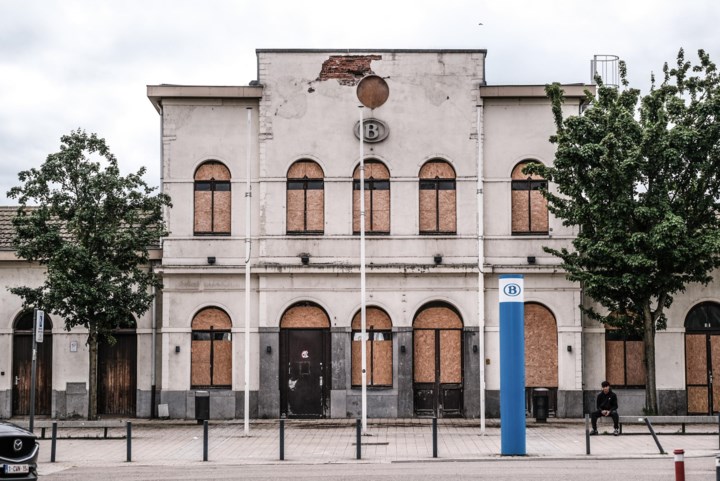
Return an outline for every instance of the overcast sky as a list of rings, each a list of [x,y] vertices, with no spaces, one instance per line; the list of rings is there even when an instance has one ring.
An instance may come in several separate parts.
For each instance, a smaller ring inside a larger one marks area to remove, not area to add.
[[[200,85],[246,85],[256,77],[255,48],[487,49],[486,75],[488,84],[543,84],[555,81],[567,83],[590,82],[590,61],[594,54],[617,54],[628,63],[631,84],[646,92],[651,71],[660,74],[664,61],[674,62],[679,47],[685,48],[687,57],[695,60],[697,49],[704,48],[716,62],[720,62],[720,0],[605,0],[601,1],[541,0],[369,0],[350,2],[339,0],[166,0],[0,0],[0,205],[13,205],[15,201],[4,196],[9,188],[18,184],[17,172],[40,165],[49,153],[59,150],[59,137],[79,127],[105,138],[125,173],[147,166],[146,181],[153,186],[159,183],[159,116],[146,97],[146,86],[164,83]]]

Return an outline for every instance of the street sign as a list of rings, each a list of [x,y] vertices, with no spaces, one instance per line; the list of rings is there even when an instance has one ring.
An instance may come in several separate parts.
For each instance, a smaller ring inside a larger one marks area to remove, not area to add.
[[[44,311],[38,309],[36,312],[36,333],[35,331],[36,342],[41,343],[43,342],[44,324]]]

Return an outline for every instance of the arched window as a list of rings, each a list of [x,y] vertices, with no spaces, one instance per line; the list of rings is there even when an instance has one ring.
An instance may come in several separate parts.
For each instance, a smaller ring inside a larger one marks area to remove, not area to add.
[[[229,235],[231,231],[231,198],[230,171],[221,163],[217,161],[207,161],[197,168],[194,178],[194,235]]]
[[[368,160],[364,162],[365,172],[364,192],[365,198],[365,233],[370,234],[390,234],[390,187],[389,172],[386,166],[376,160]],[[356,234],[360,232],[360,171],[359,166],[355,169],[353,176],[353,232]]]
[[[366,386],[391,387],[393,383],[392,326],[391,319],[385,311],[376,307],[366,307],[366,357],[367,363],[366,374]],[[361,313],[359,310],[352,320],[352,387],[362,386],[362,369],[361,352],[362,348]]]
[[[528,175],[523,173],[523,169],[529,164],[538,162],[530,160],[519,163],[512,171],[512,235],[539,235],[548,234],[549,229],[547,201],[540,192],[540,188],[547,188],[547,181],[537,175]]]
[[[686,317],[685,324],[686,331],[720,331],[720,304],[713,302],[703,302],[693,307]]]
[[[221,309],[213,307],[208,307],[197,313],[193,319],[192,324],[191,369],[191,388],[230,388],[232,384],[232,342],[231,331],[232,323],[226,312]]]
[[[456,189],[455,172],[451,165],[441,160],[432,160],[423,165],[419,174],[419,218],[420,234],[456,234]]]
[[[289,170],[287,176],[287,234],[322,234],[324,230],[324,185],[323,172],[319,165],[313,161],[303,160],[294,163]]]

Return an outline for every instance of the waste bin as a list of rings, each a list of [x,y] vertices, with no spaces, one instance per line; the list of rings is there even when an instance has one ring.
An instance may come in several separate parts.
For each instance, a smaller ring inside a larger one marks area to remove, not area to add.
[[[202,424],[204,420],[209,420],[209,391],[195,391],[195,418],[198,424]]]
[[[533,411],[536,422],[546,422],[548,416],[549,404],[549,390],[546,388],[534,388],[533,391]]]

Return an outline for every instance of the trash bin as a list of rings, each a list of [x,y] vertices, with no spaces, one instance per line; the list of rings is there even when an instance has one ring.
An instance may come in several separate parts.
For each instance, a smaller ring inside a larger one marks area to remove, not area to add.
[[[534,388],[533,391],[533,411],[536,422],[546,422],[548,416],[549,404],[549,390],[546,388]]]
[[[204,420],[209,420],[209,391],[195,391],[195,418],[198,424],[202,424]]]

